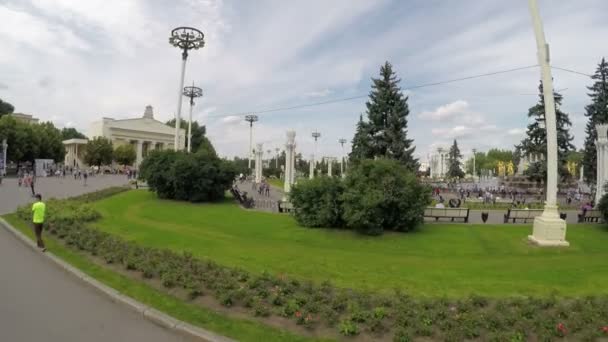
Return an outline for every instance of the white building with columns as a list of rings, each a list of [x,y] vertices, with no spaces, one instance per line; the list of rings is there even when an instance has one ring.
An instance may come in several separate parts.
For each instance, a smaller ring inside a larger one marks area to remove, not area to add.
[[[141,162],[150,151],[154,150],[173,149],[175,132],[173,127],[169,126],[162,122],[155,119],[152,106],[148,105],[145,109],[143,116],[138,118],[124,119],[102,118],[102,120],[92,123],[88,133],[89,138],[104,137],[112,141],[114,148],[121,145],[130,144],[134,146],[136,153],[136,161],[134,166],[138,167]],[[67,151],[65,161],[65,165],[75,167],[79,164],[79,167],[84,167],[83,159],[84,145],[86,145],[86,140],[80,139],[71,139],[63,142]],[[179,138],[179,149],[183,150],[185,146],[186,134],[184,129],[180,129]]]

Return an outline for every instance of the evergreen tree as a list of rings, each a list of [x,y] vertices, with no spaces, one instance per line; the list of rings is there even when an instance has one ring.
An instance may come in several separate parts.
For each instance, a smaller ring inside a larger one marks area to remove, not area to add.
[[[457,178],[459,179],[464,177],[464,172],[461,168],[461,164],[462,154],[461,154],[456,140],[455,140],[449,151],[448,156],[448,167],[447,176],[450,178]]]
[[[415,171],[419,163],[413,156],[414,149],[413,140],[407,138],[407,116],[409,115],[408,98],[403,95],[399,86],[400,79],[398,79],[390,63],[386,62],[380,69],[380,77],[372,80],[372,87],[367,104],[367,123],[360,119],[353,143],[353,159],[371,158],[380,157],[398,160],[410,170]]]
[[[588,94],[591,99],[591,104],[587,105],[585,115],[589,118],[585,129],[586,135],[582,164],[584,167],[584,177],[586,181],[592,183],[596,181],[597,163],[597,155],[595,141],[597,139],[596,124],[608,123],[608,64],[603,57],[595,73],[592,78],[595,82],[592,86],[588,87],[590,93]]]
[[[523,155],[543,155],[546,161],[547,146],[547,142],[545,122],[545,104],[543,94],[542,81],[539,87],[539,95],[540,99],[538,103],[529,109],[528,116],[534,120],[528,125],[526,135],[520,146]],[[556,116],[558,159],[558,171],[561,176],[567,176],[568,174],[566,167],[566,158],[569,152],[575,148],[572,142],[573,138],[570,134],[569,129],[572,125],[567,114],[560,110],[561,103],[563,98],[559,93],[554,92],[554,98],[556,109]],[[531,179],[541,179],[542,175],[546,175],[546,164],[544,163],[535,167],[530,166],[526,173]],[[536,172],[540,172],[540,174],[531,174]]]
[[[356,131],[354,137],[352,141],[352,147],[351,152],[349,156],[351,160],[357,160],[373,158],[373,155],[370,144],[371,142],[371,137],[369,133],[369,124],[363,121],[363,117],[364,116],[360,115],[360,119],[356,127]]]

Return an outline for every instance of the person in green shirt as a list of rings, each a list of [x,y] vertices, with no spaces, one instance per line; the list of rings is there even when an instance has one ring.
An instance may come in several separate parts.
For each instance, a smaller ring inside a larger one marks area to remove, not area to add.
[[[33,220],[34,229],[37,241],[37,245],[43,252],[47,250],[46,249],[44,243],[42,239],[42,232],[45,219],[45,214],[46,206],[42,199],[40,194],[35,194],[36,202],[32,206]]]

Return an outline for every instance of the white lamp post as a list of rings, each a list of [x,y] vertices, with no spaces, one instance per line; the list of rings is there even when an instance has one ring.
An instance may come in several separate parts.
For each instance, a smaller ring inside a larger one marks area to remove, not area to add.
[[[549,45],[546,43],[541,19],[536,0],[529,0],[529,8],[533,23],[537,46],[537,56],[541,71],[545,109],[545,122],[547,141],[547,189],[545,207],[542,215],[535,218],[534,223],[533,234],[528,237],[529,241],[540,246],[570,246],[566,239],[566,222],[559,217],[557,206],[557,186],[558,170],[557,133],[555,108],[553,86],[550,65]]]

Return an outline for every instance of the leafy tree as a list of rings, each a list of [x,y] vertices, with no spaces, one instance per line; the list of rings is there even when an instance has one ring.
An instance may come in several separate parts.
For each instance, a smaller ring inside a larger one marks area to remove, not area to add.
[[[591,103],[586,106],[586,111],[585,115],[588,119],[585,130],[586,134],[584,145],[584,153],[582,163],[584,167],[584,179],[588,182],[595,182],[597,170],[597,155],[595,143],[597,138],[596,125],[608,123],[608,64],[603,57],[597,68],[595,73],[591,78],[595,81],[593,85],[588,87]]]
[[[60,131],[51,123],[47,122],[39,124],[31,124],[20,122],[8,114],[0,118],[0,140],[7,139],[8,147],[7,156],[8,160],[18,163],[28,161],[32,162],[36,159],[52,159],[57,162],[64,160],[65,151],[61,137]]]
[[[368,158],[373,158],[373,152],[371,146],[371,140],[369,123],[363,121],[363,117],[361,114],[358,124],[357,122],[356,131],[354,137],[352,141],[352,147],[351,152],[349,155],[351,160],[360,160]]]
[[[95,165],[100,167],[103,165],[107,165],[111,164],[113,157],[113,147],[112,143],[109,139],[102,137],[96,137],[93,139],[88,141],[87,145],[85,147],[85,154],[84,161],[89,165]]]
[[[1,117],[6,114],[9,114],[14,112],[14,106],[11,104],[7,102],[2,101],[2,99],[0,99],[0,117]]]
[[[192,138],[191,136],[192,147],[191,151],[196,152],[203,147],[210,151],[216,152],[210,141],[206,136],[206,126],[200,124],[196,121],[192,121]],[[188,122],[185,120],[180,120],[180,127],[185,130],[187,136],[188,129]],[[176,119],[173,119],[165,123],[171,127],[175,127]],[[187,137],[186,138],[186,144],[187,142]]]
[[[77,139],[86,139],[86,136],[72,127],[66,128],[68,127],[64,127],[61,131],[62,140]]]
[[[542,82],[539,86],[539,95],[540,99],[538,103],[529,109],[528,117],[534,119],[527,127],[526,137],[521,144],[521,149],[524,155],[536,154],[542,155],[546,158],[547,147],[545,121],[545,104],[543,94]],[[558,156],[558,170],[560,175],[567,176],[566,159],[568,152],[574,149],[572,142],[573,138],[569,133],[569,129],[572,125],[567,114],[560,110],[562,96],[558,93],[554,93],[554,97],[556,108],[556,117]],[[546,170],[534,175],[531,173],[535,170],[541,172],[543,164],[546,169],[546,163],[541,163],[536,167],[530,167],[525,174],[532,178],[537,179],[546,174]]]
[[[130,144],[124,144],[115,148],[113,155],[114,161],[121,165],[131,165],[135,162],[136,158],[136,152],[134,147]]]
[[[448,155],[448,166],[447,177],[457,179],[463,178],[465,174],[461,168],[461,163],[462,155],[458,147],[456,139],[450,149]]]
[[[344,193],[342,197],[343,202],[344,218],[347,228],[352,229],[364,234],[373,235],[382,234],[384,230],[390,230],[407,232],[416,228],[423,220],[424,208],[430,204],[430,189],[419,183],[414,172],[410,171],[406,166],[396,160],[382,159],[372,160],[363,160],[351,166],[344,182]]]
[[[29,124],[25,124],[32,127],[34,136],[35,136],[38,143],[38,146],[36,158],[48,159],[52,159],[56,162],[63,162],[65,155],[65,148],[62,142],[63,141],[60,130],[55,127],[51,122],[43,122],[45,123],[31,125]]]
[[[386,62],[380,69],[380,77],[372,80],[372,90],[366,103],[368,123],[364,124],[361,118],[353,142],[353,160],[365,158],[385,158],[397,160],[407,167],[410,171],[417,171],[419,162],[413,156],[414,149],[413,140],[407,138],[407,116],[409,115],[408,98],[403,95],[399,86],[400,79],[398,79],[390,63]]]

